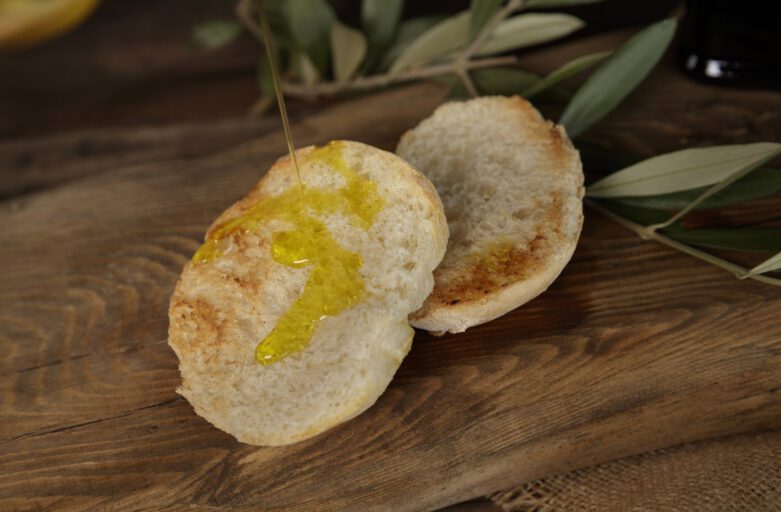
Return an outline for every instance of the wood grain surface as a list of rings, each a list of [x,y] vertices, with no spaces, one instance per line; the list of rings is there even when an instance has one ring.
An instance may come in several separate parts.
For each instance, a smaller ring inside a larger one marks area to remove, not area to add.
[[[166,150],[135,128],[115,131],[117,141],[147,140],[146,149],[125,160],[121,155],[70,152],[85,140],[111,141],[113,135],[88,131],[59,138],[62,160],[39,156],[51,138],[24,138],[25,145],[0,145],[0,163],[13,170],[23,152],[33,155],[36,170],[5,190],[39,190],[9,197],[0,203],[3,243],[0,250],[0,510],[150,510],[165,509],[296,510],[426,510],[457,503],[521,482],[648,450],[726,434],[781,427],[781,293],[771,286],[735,280],[729,274],[639,238],[588,210],[583,236],[572,262],[548,292],[521,309],[462,334],[435,338],[421,333],[388,390],[367,413],[312,440],[281,449],[245,446],[206,423],[174,392],[179,380],[176,357],[166,344],[168,298],[182,266],[197,247],[209,222],[254,184],[285,147],[278,129],[236,120],[234,136],[188,156],[189,132],[168,138],[181,142]],[[588,138],[628,153],[649,154],[690,144],[780,139],[779,93],[708,88],[688,81],[664,68]],[[293,123],[299,145],[348,137],[392,150],[401,133],[429,114],[443,98],[440,86],[418,84],[310,109]],[[197,127],[204,141],[226,129]],[[71,171],[64,177],[48,171],[64,164]],[[249,139],[253,140],[228,151],[209,154]],[[615,44],[620,34],[599,44]]]

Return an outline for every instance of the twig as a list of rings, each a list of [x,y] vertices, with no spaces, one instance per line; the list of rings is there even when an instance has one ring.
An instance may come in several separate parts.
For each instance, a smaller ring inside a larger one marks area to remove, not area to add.
[[[469,73],[466,68],[468,65],[468,63],[459,66],[456,73],[459,78],[463,84],[468,94],[472,97],[477,97],[479,94],[475,85]]]
[[[306,85],[298,83],[286,82],[282,84],[285,94],[296,97],[330,96],[343,92],[364,90],[387,86],[392,84],[451,74],[459,75],[461,69],[468,70],[512,65],[518,62],[514,56],[505,56],[480,59],[470,61],[461,67],[452,62],[444,63],[393,75],[385,74],[366,77],[359,77],[349,82],[324,82],[311,85]]]
[[[471,60],[472,55],[491,34],[496,26],[509,15],[523,7],[525,0],[510,0],[486,25],[470,46],[451,61],[392,75],[388,74],[373,75],[366,77],[360,77],[348,82],[324,82],[313,84],[303,84],[295,82],[282,82],[283,93],[292,97],[311,99],[324,96],[332,96],[344,92],[361,91],[411,81],[445,75],[455,75],[461,80],[470,95],[477,96],[478,91],[469,73],[469,70],[514,65],[518,60],[513,56],[505,56]],[[236,15],[244,27],[263,44],[262,32],[255,19],[253,4],[253,0],[239,0],[236,6]]]
[[[264,43],[262,33],[254,17],[253,4],[253,0],[239,0],[236,6],[236,15],[240,22],[259,42]]]
[[[730,272],[739,279],[751,279],[768,284],[777,286],[781,286],[781,279],[777,279],[755,274],[750,274],[748,269],[676,241],[665,236],[656,231],[652,231],[641,225],[635,223],[615,213],[591,200],[586,199],[585,202],[591,207],[621,225],[633,231],[645,239],[650,239],[721,268]]]

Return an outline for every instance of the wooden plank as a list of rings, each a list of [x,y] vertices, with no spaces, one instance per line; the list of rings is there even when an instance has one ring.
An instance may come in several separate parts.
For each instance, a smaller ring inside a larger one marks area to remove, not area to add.
[[[174,125],[157,127],[141,127],[83,130],[54,136],[15,138],[0,142],[0,175],[7,176],[0,184],[0,199],[40,190],[86,176],[104,172],[110,172],[119,167],[171,159],[193,158],[229,149],[277,128],[279,120],[270,116],[260,119],[245,116],[206,123],[182,123]]]
[[[175,509],[184,506],[249,510],[342,510],[351,505],[380,510],[421,510],[451,504],[526,480],[676,443],[781,425],[781,324],[777,320],[779,291],[758,283],[736,281],[724,272],[644,241],[590,211],[575,259],[548,292],[525,307],[464,334],[435,338],[419,333],[412,352],[379,402],[364,415],[315,439],[285,448],[244,447],[196,416],[188,404],[173,393],[178,380],[175,357],[165,344],[167,300],[183,263],[195,249],[208,222],[256,181],[273,159],[285,150],[277,131],[239,149],[212,157],[125,167],[4,203],[0,216],[7,242],[0,247],[0,355],[4,364],[0,382],[0,509],[55,508]],[[391,149],[402,132],[431,111],[441,98],[441,88],[421,85],[351,100],[320,111],[295,127],[301,145],[346,136]]]
[[[102,2],[91,17],[75,30],[53,41],[23,52],[0,54],[0,69],[4,70],[0,84],[0,136],[25,136],[78,129],[145,125],[221,118],[246,112],[257,95],[258,88],[253,70],[259,55],[259,45],[247,34],[228,47],[208,52],[197,51],[189,44],[192,28],[200,22],[211,19],[231,19],[234,5],[223,0],[201,0],[195,3],[184,0],[133,0]]]

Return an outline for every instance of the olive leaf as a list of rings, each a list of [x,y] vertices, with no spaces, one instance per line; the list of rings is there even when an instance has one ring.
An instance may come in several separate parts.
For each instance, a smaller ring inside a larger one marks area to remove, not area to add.
[[[333,72],[335,79],[340,82],[347,81],[356,71],[365,57],[367,49],[367,42],[365,37],[360,31],[352,29],[336,20],[331,27],[330,38]]]
[[[675,19],[670,18],[654,24],[635,35],[618,49],[609,59],[602,64],[578,91],[563,113],[559,122],[565,126],[570,137],[576,137],[613,110],[647,76],[664,54],[675,32],[677,24]]]
[[[525,7],[531,9],[540,9],[572,6],[597,3],[605,1],[606,0],[527,0]]]
[[[635,223],[643,226],[647,226],[663,222],[669,218],[669,214],[663,211],[645,208],[618,202],[613,200],[600,199],[593,202]],[[676,229],[680,224],[676,224],[665,229]]]
[[[481,94],[506,95],[516,94],[517,92],[526,88],[540,80],[539,75],[523,70],[512,68],[492,68],[472,71],[471,76],[477,88]]]
[[[580,73],[602,61],[609,56],[612,52],[607,51],[589,54],[579,57],[565,64],[545,77],[523,91],[522,95],[527,98],[531,98],[550,87],[562,81],[572,77]]]
[[[210,20],[197,25],[192,29],[191,40],[194,46],[204,49],[215,49],[225,46],[238,38],[242,30],[241,26],[236,20]]]
[[[503,3],[503,0],[471,0],[469,10],[471,14],[470,29],[470,41],[474,39],[483,29],[486,24],[495,14]]]
[[[612,174],[588,187],[587,195],[591,197],[616,197],[657,195],[713,185],[730,179],[742,172],[755,168],[781,153],[781,143],[755,143],[753,144],[719,146],[683,150],[654,157]]]
[[[320,80],[320,76],[319,72],[306,53],[295,51],[291,55],[291,66],[295,74],[306,85],[311,85],[316,83]]]
[[[705,228],[701,229],[693,229],[663,230],[666,235],[682,243],[718,249],[752,252],[772,252],[781,251],[781,228]]]
[[[361,9],[362,27],[368,38],[368,50],[366,59],[363,65],[363,71],[368,72],[374,69],[382,57],[383,53],[393,41],[398,28],[405,0],[363,0]]]
[[[444,99],[453,100],[459,100],[468,99],[470,95],[465,86],[461,78],[455,75],[452,74],[436,77],[435,80],[448,85],[448,91]]]
[[[749,274],[753,275],[760,274],[772,271],[781,270],[781,251],[770,258],[750,270]]]
[[[756,170],[733,183],[728,187],[700,203],[696,208],[701,210],[712,209],[769,196],[781,192],[781,170],[762,168]],[[679,210],[684,208],[706,191],[707,186],[690,190],[652,196],[641,196],[616,198],[616,200],[623,203],[647,208],[663,210]]]
[[[470,75],[479,93],[485,95],[513,95],[542,79],[538,74],[516,68],[485,68],[470,71]],[[439,77],[438,81],[442,81],[452,86],[447,98],[468,98],[469,95],[460,79],[455,76]],[[567,91],[560,88],[553,87],[544,93],[547,98],[552,101],[566,101],[571,97]]]
[[[468,38],[470,22],[470,14],[467,10],[436,24],[418,37],[404,50],[390,67],[389,74],[393,75],[412,66],[428,62],[444,56],[464,46]]]
[[[282,3],[283,12],[288,24],[292,36],[297,45],[305,52],[318,71],[320,76],[326,76],[329,70],[330,58],[330,37],[331,27],[335,19],[333,11],[329,4],[324,0],[288,0]]]
[[[262,14],[272,33],[274,40],[273,42],[275,47],[281,50],[291,50],[295,48],[296,44],[292,37],[290,28],[283,9],[285,0],[264,0],[255,3],[255,6],[258,11],[262,10]]]
[[[763,198],[781,192],[781,169],[758,168],[697,205],[695,209],[704,210],[722,207],[737,203]],[[680,210],[686,207],[706,191],[708,187],[699,187],[690,190],[650,196],[619,197],[613,199],[625,204],[653,209],[666,210]],[[637,159],[601,147],[586,141],[579,141],[578,148],[585,168],[596,169],[603,171],[614,172],[637,163]]]
[[[578,18],[567,14],[551,13],[532,13],[515,16],[501,22],[488,39],[479,49],[476,53],[479,56],[489,55],[522,48],[561,38],[583,27],[585,23]]]
[[[394,42],[385,52],[378,68],[379,71],[384,71],[388,69],[399,56],[403,52],[407,49],[412,42],[429,29],[445,19],[443,16],[435,15],[415,18],[404,21],[399,25],[398,32]]]

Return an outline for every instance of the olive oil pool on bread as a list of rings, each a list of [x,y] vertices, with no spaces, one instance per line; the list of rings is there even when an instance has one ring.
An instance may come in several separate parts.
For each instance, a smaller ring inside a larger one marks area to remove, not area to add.
[[[359,175],[348,164],[344,156],[344,143],[336,141],[304,153],[302,164],[306,167],[323,166],[340,174],[344,180],[344,185],[336,190],[305,187],[294,146],[274,56],[272,36],[262,12],[261,23],[289,153],[296,175],[298,187],[291,187],[277,196],[262,198],[240,215],[227,221],[210,232],[206,241],[193,257],[196,264],[211,264],[223,255],[223,244],[236,233],[255,232],[263,225],[273,221],[281,221],[292,227],[272,234],[271,254],[274,262],[293,268],[311,267],[303,292],[279,319],[270,333],[256,345],[255,358],[260,364],[268,365],[306,348],[322,318],[335,315],[363,300],[366,287],[360,272],[363,262],[361,255],[343,248],[337,241],[324,223],[311,214],[341,214],[354,226],[367,231],[372,226],[375,216],[382,208],[383,202],[375,183]]]

